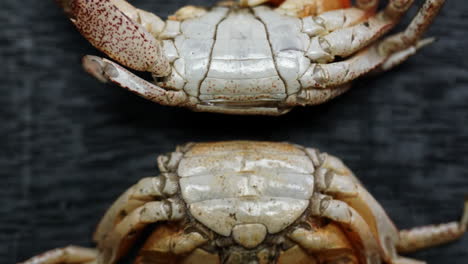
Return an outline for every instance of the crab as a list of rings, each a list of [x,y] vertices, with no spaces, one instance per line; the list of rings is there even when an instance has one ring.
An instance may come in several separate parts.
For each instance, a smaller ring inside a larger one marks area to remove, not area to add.
[[[368,73],[386,71],[401,63],[434,40],[421,38],[443,5],[444,0],[427,0],[404,32],[386,36],[410,7],[414,0],[390,0],[384,9],[378,10],[379,0],[360,0],[353,6],[350,0],[242,0],[238,2],[223,2],[210,9],[192,6],[183,7],[165,22],[155,15],[132,6],[124,0],[57,0],[84,37],[116,62],[95,56],[85,56],[83,60],[84,68],[101,81],[111,81],[145,98],[163,105],[186,107],[195,111],[215,112],[230,114],[282,115],[296,106],[317,105],[330,100],[348,90],[353,80]],[[150,72],[153,78],[150,82],[123,67],[139,72]]]
[[[338,158],[316,150],[286,143],[239,141],[222,142],[189,144],[179,147],[175,152],[158,157],[158,164],[161,175],[142,179],[117,199],[102,219],[94,235],[98,249],[88,249],[74,246],[53,250],[28,260],[22,264],[112,264],[125,257],[138,240],[145,240],[135,259],[134,264],[169,263],[201,263],[210,264],[265,263],[358,264],[419,264],[423,262],[402,257],[401,254],[452,241],[462,236],[468,227],[468,198],[466,202],[462,221],[398,231],[383,209],[347,167]]]

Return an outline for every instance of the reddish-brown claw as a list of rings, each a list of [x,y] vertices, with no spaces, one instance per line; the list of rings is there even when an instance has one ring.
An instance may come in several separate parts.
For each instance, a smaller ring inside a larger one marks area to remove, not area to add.
[[[112,0],[74,0],[68,1],[60,0],[59,2],[71,18],[72,21],[81,33],[91,44],[105,53],[110,57],[126,66],[136,70],[151,72],[158,76],[167,76],[171,70],[167,59],[163,52],[158,40],[143,27],[120,10]]]

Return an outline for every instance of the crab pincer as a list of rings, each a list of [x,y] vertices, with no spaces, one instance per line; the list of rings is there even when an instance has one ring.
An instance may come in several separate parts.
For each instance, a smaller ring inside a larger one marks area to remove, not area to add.
[[[113,59],[126,66],[135,70],[151,72],[158,76],[165,76],[169,74],[171,69],[168,61],[162,50],[161,46],[158,40],[140,24],[128,15],[135,13],[134,18],[141,20],[141,16],[136,9],[124,1],[118,0],[71,0],[67,3],[63,4],[72,21],[80,32],[90,43]]]

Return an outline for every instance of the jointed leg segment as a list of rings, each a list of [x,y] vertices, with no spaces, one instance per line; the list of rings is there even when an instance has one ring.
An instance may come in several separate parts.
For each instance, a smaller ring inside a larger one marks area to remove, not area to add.
[[[350,229],[345,229],[346,233],[356,241],[360,241],[360,246],[358,246],[358,250],[361,255],[361,262],[367,264],[377,264],[381,262],[379,243],[373,235],[368,224],[356,210],[344,202],[325,196],[316,196],[311,200],[311,204],[319,207],[312,208],[312,214],[320,217],[324,217],[341,224]],[[353,231],[346,231],[351,230]]]
[[[399,63],[415,50],[428,43],[424,40],[419,43],[419,39],[433,19],[445,1],[443,0],[427,0],[425,4],[416,17],[405,32],[390,37],[369,47],[365,50],[344,61],[326,64],[313,64],[300,79],[303,87],[320,88],[325,88],[338,87],[355,79],[373,70],[377,69],[388,60],[390,62],[383,68],[387,68]],[[400,12],[407,7],[408,1],[397,1],[395,0],[390,2],[386,12]]]
[[[343,24],[342,28],[336,28],[329,34],[312,38],[310,46],[306,54],[311,60],[321,63],[326,63],[334,61],[336,56],[345,57],[355,53],[368,45],[392,29],[412,4],[413,0],[405,0],[401,1],[391,0],[386,9],[375,15],[371,15],[364,21],[366,14],[360,10],[361,16],[348,19],[344,16],[347,25]],[[343,11],[333,11],[320,15],[319,18],[324,17],[326,22],[328,17],[335,19],[339,17],[338,12],[345,12]],[[352,14],[359,14],[359,12],[348,9],[346,10]],[[351,21],[356,20],[363,23],[356,24]]]
[[[398,245],[398,251],[404,253],[413,252],[418,250],[443,244],[459,239],[468,229],[468,199],[465,203],[464,213],[461,221],[438,225],[433,225],[406,230],[402,230],[400,233],[400,242]]]
[[[178,192],[178,183],[176,178],[170,172],[164,172],[162,176],[145,178],[141,180],[120,196],[107,212],[101,221],[94,236],[99,248],[102,252],[101,257],[103,263],[112,263],[128,250],[136,236],[130,234],[136,234],[148,224],[160,221],[173,220],[180,220],[184,215],[184,210],[183,203],[176,199],[168,198]]]
[[[445,0],[427,0],[421,9],[404,32],[394,35],[388,38],[382,42],[379,48],[381,53],[388,55],[392,54],[395,52],[400,51],[409,47],[416,45],[423,35],[427,30],[429,26],[433,21],[445,2]]]
[[[312,254],[322,261],[319,263],[335,263],[331,261],[346,258],[349,264],[358,264],[359,262],[356,257],[356,253],[352,245],[350,244],[342,230],[335,223],[331,223],[317,230],[302,228],[303,227],[295,229],[288,237],[295,242],[311,254]]]
[[[414,0],[389,0],[389,2],[384,11],[383,15],[394,19],[399,19],[410,7],[413,4]]]
[[[410,57],[415,54],[420,49],[434,42],[435,38],[427,38],[417,42],[416,45],[409,46],[409,47],[400,51],[398,51],[390,55],[386,61],[375,70],[376,72],[381,71],[387,71],[399,65],[405,61]]]
[[[177,192],[178,188],[177,182],[173,179],[163,176],[146,178],[141,180],[135,185],[130,188],[116,200],[112,206],[108,210],[100,222],[93,238],[97,241],[101,241],[105,239],[107,235],[113,231],[115,224],[121,221],[123,217],[129,214],[137,208],[150,201],[157,199],[161,199],[174,194]]]
[[[72,246],[68,246],[68,247],[51,250],[42,254],[32,258],[20,264],[97,264],[96,259],[98,255],[98,251],[94,249],[89,249],[80,247]]]
[[[379,0],[357,0],[356,2],[358,7],[364,10],[367,10],[368,12],[372,12],[376,10],[377,9],[379,4]]]
[[[322,197],[321,205],[319,209],[311,210],[313,211],[322,210],[318,214],[341,223],[346,226],[350,227],[354,234],[359,237],[355,240],[371,243],[364,246],[368,253],[367,257],[368,261],[377,251],[380,258],[387,262],[397,258],[395,246],[399,239],[397,230],[383,209],[373,197],[366,191],[348,168],[338,159],[330,155],[324,154],[318,154],[318,152],[312,149],[308,149],[307,152],[312,160],[316,160],[313,164],[318,164],[319,168],[315,172],[316,188],[319,192],[332,196],[332,202],[328,202],[331,198],[326,196]],[[330,207],[328,210],[324,210],[324,206]],[[351,216],[353,225],[346,222],[351,221]],[[315,200],[311,204],[317,204]]]
[[[84,67],[87,71],[98,79],[104,81],[111,81],[134,93],[147,99],[158,103],[162,105],[183,105],[188,106],[188,98],[184,91],[169,91],[162,88],[137,76],[116,63],[109,60],[93,56],[84,56],[83,63]]]
[[[380,259],[390,264],[425,264],[420,261],[402,257],[397,254],[411,252],[425,248],[435,246],[453,241],[461,237],[468,230],[468,197],[465,203],[465,208],[461,221],[446,224],[422,227],[398,232],[381,207],[369,193],[363,188],[359,182],[344,164],[338,159],[330,155],[320,154],[315,149],[307,149],[306,152],[318,168],[315,173],[316,189],[320,192],[331,196],[316,194],[311,201],[311,210],[313,215],[330,219],[347,227],[354,232],[349,233],[350,237],[355,236],[353,240],[361,241],[364,254],[363,263],[379,263]],[[293,240],[306,248],[319,247],[328,241],[322,238],[318,239],[312,243],[307,239],[310,232],[306,230],[299,230]]]
[[[136,234],[149,224],[156,223],[162,221],[174,221],[181,220],[185,215],[185,210],[184,203],[176,199],[170,199],[163,201],[149,202],[139,207],[123,218],[120,222],[116,224],[113,230],[102,240],[97,241],[103,263],[113,263],[127,252],[135,237],[129,235],[131,234]]]

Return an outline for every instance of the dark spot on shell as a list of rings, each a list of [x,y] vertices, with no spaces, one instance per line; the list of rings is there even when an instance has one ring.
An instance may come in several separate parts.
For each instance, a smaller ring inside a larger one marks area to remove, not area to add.
[[[233,213],[229,214],[230,217],[237,221],[237,217],[235,213]]]

